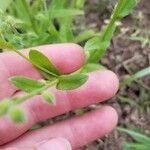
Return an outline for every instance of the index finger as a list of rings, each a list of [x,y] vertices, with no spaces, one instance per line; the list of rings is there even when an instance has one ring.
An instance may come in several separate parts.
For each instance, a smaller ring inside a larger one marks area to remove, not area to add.
[[[8,80],[8,78],[12,76],[21,75],[31,77],[36,79],[40,79],[41,77],[40,73],[29,63],[17,54],[13,52],[7,52],[5,53],[1,53],[0,56],[0,99],[13,95],[16,91],[17,90]],[[78,45],[74,44],[69,43],[71,44],[57,44],[41,46],[40,46],[36,48],[40,50],[46,55],[47,55],[61,72],[65,74],[73,72],[79,69],[84,63],[84,61],[85,57],[83,49]],[[29,50],[25,51],[28,52],[28,51]]]

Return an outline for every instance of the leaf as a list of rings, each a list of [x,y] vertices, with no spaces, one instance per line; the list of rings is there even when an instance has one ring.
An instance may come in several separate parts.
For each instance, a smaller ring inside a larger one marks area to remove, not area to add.
[[[76,0],[76,7],[81,9],[82,8],[84,7],[86,1],[84,0]]]
[[[74,41],[74,37],[72,27],[72,19],[70,18],[63,18],[62,20],[61,18],[60,25],[59,37],[61,38],[61,42],[70,42]]]
[[[130,98],[129,97],[121,96],[117,96],[119,99],[121,103],[126,103],[133,107],[139,105],[137,103]]]
[[[101,57],[102,57],[105,52],[105,50],[109,47],[110,43],[110,41],[103,41],[102,42],[101,37],[95,37],[93,38],[88,41],[87,42],[84,48],[84,49],[89,51],[90,53],[90,57],[88,58],[88,62],[91,63],[98,62]]]
[[[10,4],[13,0],[0,0],[0,8],[2,11],[6,11],[6,10]]]
[[[80,15],[84,15],[84,12],[80,10],[76,9],[55,9],[51,11],[51,15],[54,19],[55,18],[67,17]]]
[[[132,75],[123,81],[123,85],[129,85],[130,84],[134,81],[136,81],[141,78],[145,76],[150,75],[150,67],[148,67],[146,68],[142,70],[141,70],[133,75]]]
[[[126,16],[130,14],[137,5],[138,4],[140,0],[122,0],[123,2],[122,1],[123,5],[122,10],[121,8],[119,15],[118,13],[119,17],[121,17],[121,18]]]
[[[106,35],[105,31],[107,28],[106,26],[103,31],[103,33],[102,31],[100,36],[97,36],[87,41],[84,48],[90,52],[90,57],[88,58],[88,62],[92,63],[97,62],[99,61],[102,56],[103,56],[106,51],[107,48],[109,47],[111,39],[113,35],[114,31],[116,27],[117,26],[112,26],[114,27],[109,28],[109,33],[108,31]],[[105,33],[105,38],[104,36]]]
[[[55,100],[55,96],[49,91],[44,91],[42,94],[43,97],[45,101],[51,104],[55,104],[56,103]]]
[[[84,49],[89,51],[97,49],[101,48],[99,47],[100,43],[99,44],[101,37],[102,36],[96,36],[92,38],[85,43]]]
[[[12,120],[16,123],[21,123],[25,122],[26,119],[24,111],[20,108],[16,107],[12,107],[9,111],[10,116]]]
[[[126,142],[123,144],[124,150],[147,150],[150,148],[145,145],[136,143],[135,143]]]
[[[139,133],[135,131],[122,128],[119,127],[118,130],[122,132],[124,132],[128,134],[138,142],[139,142],[148,146],[150,146],[150,137],[147,136],[143,134]]]
[[[33,79],[21,76],[13,76],[15,77],[11,77],[10,80],[15,86],[22,90],[26,92],[31,92],[38,89],[43,87],[45,84],[43,81],[37,80],[33,80]]]
[[[60,75],[60,73],[58,69],[56,67],[50,60],[50,59],[40,52],[36,50],[30,50],[29,55],[29,59],[31,60],[34,65],[42,69],[43,68],[48,71],[51,73],[49,74],[56,76],[56,75]]]
[[[72,90],[78,88],[85,83],[88,79],[88,75],[80,73],[77,74],[65,75],[60,76],[59,79],[58,83],[57,84],[57,89],[62,90]]]
[[[41,72],[41,73],[45,79],[50,80],[48,81],[52,81],[58,78],[56,78],[56,77],[46,72],[42,71]]]
[[[75,39],[75,43],[79,43],[88,39],[96,35],[96,33],[92,30],[87,30],[83,32],[78,35]]]
[[[14,49],[14,46],[8,42],[2,39],[0,39],[0,49],[6,49],[10,50]]]
[[[6,100],[1,101],[0,104],[0,116],[2,116],[7,113],[8,110],[10,106],[10,101],[6,99]]]
[[[93,71],[105,69],[105,67],[99,64],[89,63],[87,64],[83,67],[81,72],[84,73],[86,73],[93,72]]]
[[[116,25],[114,23],[112,26],[108,27],[110,25],[105,26],[103,30],[100,34],[99,36],[94,37],[86,42],[85,46],[84,48],[90,52],[90,57],[88,58],[88,62],[93,63],[95,63],[99,61],[102,57],[106,51],[106,50],[109,46],[115,30],[116,29]]]

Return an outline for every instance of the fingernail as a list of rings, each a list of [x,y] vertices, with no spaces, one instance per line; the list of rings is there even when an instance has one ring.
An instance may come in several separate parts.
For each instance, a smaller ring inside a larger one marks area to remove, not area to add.
[[[66,150],[72,150],[70,142],[66,139],[64,138],[58,138],[56,139],[63,143],[66,147]]]
[[[35,147],[37,147],[37,150],[51,150],[49,149],[56,150],[71,150],[71,145],[68,140],[67,140],[63,138],[55,138],[50,140],[46,142],[45,142],[40,145],[39,144]]]

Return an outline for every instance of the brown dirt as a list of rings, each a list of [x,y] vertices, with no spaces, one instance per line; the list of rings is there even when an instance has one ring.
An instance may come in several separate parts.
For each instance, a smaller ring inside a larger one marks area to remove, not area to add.
[[[118,31],[118,34],[113,38],[111,46],[108,51],[105,57],[101,61],[102,65],[103,64],[116,73],[120,79],[121,82],[127,75],[132,74],[146,67],[150,66],[150,45],[142,47],[140,42],[130,40],[131,34],[135,32],[136,30],[140,30],[140,34],[144,36],[146,35],[150,37],[150,11],[149,13],[150,7],[150,0],[142,0],[136,10],[132,15],[125,18],[122,22],[121,28],[122,30]],[[119,121],[118,126],[121,126],[129,128],[138,128],[142,131],[147,132],[145,133],[150,134],[150,101],[149,103],[150,97],[150,76],[145,77],[137,83],[133,83],[128,87],[124,88],[126,89],[121,88],[116,97],[113,98],[107,103],[115,107],[119,115]],[[121,133],[115,130],[113,132],[102,139],[98,139],[91,144],[88,145],[81,149],[84,150],[122,150],[123,148],[122,144],[124,141],[131,140],[126,134]],[[103,24],[104,19],[108,18],[111,11],[111,6],[115,3],[111,3],[110,6],[101,12],[102,11],[94,11],[99,8],[101,1],[96,0],[92,1],[88,0],[86,11],[88,15],[86,22],[91,26],[96,27],[100,29]],[[118,96],[128,96],[131,100],[131,101],[137,103],[132,105],[125,103],[118,99]],[[142,88],[146,91],[145,98],[140,99],[140,92]],[[140,21],[140,11],[143,15],[143,17]],[[122,31],[123,29],[127,29],[128,31],[124,33]]]

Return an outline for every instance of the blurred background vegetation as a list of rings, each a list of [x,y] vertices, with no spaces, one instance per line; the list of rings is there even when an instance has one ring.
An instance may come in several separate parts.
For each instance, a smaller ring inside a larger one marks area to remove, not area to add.
[[[120,79],[120,89],[117,95],[108,102],[107,103],[113,106],[118,111],[119,117],[119,122],[118,127],[113,132],[102,139],[98,139],[92,143],[82,148],[84,150],[123,150],[121,149],[130,150],[149,150],[150,144],[150,11],[150,0],[141,0],[138,7],[136,9],[131,15],[125,18],[122,22],[118,22],[119,27],[111,43],[111,45],[104,57],[99,62],[116,73]],[[74,42],[83,46],[88,39],[98,34],[103,25],[107,24],[109,20],[108,20],[117,1],[118,0],[41,0],[6,0],[4,1],[0,0],[0,38],[8,41],[14,45],[19,49],[29,47],[45,44],[69,42]],[[38,127],[56,121],[69,117],[73,115],[77,115],[98,107],[103,104],[99,104],[90,106],[81,111],[79,110],[66,114],[39,124]]]

